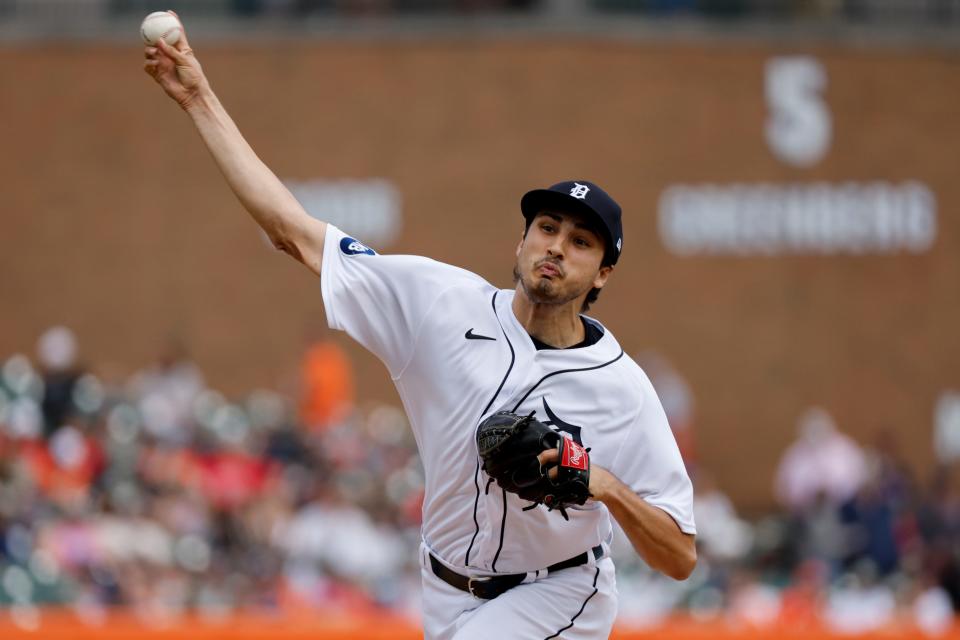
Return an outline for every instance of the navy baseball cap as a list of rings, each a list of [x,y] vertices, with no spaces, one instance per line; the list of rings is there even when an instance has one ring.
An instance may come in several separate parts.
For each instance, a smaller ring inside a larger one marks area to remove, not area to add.
[[[547,209],[561,212],[580,213],[600,223],[598,228],[604,236],[606,247],[604,264],[615,265],[621,253],[623,237],[621,217],[621,208],[606,192],[594,183],[582,180],[561,182],[546,189],[538,189],[527,192],[521,199],[521,210],[528,226],[536,215]]]

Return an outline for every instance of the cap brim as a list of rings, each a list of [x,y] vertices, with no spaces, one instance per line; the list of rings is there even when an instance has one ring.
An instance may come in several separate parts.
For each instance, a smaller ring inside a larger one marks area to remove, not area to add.
[[[576,213],[581,214],[595,222],[594,226],[604,239],[608,255],[612,256],[615,263],[617,256],[613,248],[613,238],[603,219],[583,200],[572,196],[568,194],[546,189],[538,189],[527,192],[521,199],[521,210],[524,217],[529,221],[538,214],[544,211],[552,211]]]

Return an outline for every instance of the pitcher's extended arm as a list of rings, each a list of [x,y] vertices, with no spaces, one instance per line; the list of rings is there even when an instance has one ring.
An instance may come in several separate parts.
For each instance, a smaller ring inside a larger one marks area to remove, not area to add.
[[[147,46],[145,50],[145,70],[189,115],[218,166],[241,203],[266,233],[275,246],[300,261],[316,274],[320,273],[326,224],[310,216],[277,177],[259,158],[247,142],[212,90],[200,64],[189,45],[185,31],[174,47],[160,39],[156,46]]]

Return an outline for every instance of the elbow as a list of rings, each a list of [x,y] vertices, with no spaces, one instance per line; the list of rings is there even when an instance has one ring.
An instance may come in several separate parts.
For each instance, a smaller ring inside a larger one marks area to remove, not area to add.
[[[298,246],[291,240],[285,237],[275,234],[271,234],[270,237],[271,242],[276,249],[285,253],[286,253],[295,259],[302,262],[303,261],[302,254]]]
[[[693,572],[696,566],[697,558],[697,553],[694,545],[688,550],[686,550],[678,555],[670,567],[663,571],[667,576],[678,581],[686,580]]]

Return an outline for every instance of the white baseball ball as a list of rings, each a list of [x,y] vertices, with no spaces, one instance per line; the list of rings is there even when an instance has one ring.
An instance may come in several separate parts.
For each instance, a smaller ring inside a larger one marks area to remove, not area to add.
[[[158,11],[150,14],[145,18],[141,26],[140,32],[143,40],[146,44],[153,45],[157,43],[161,38],[169,45],[174,45],[180,38],[182,31],[182,26],[177,17],[166,11]]]

